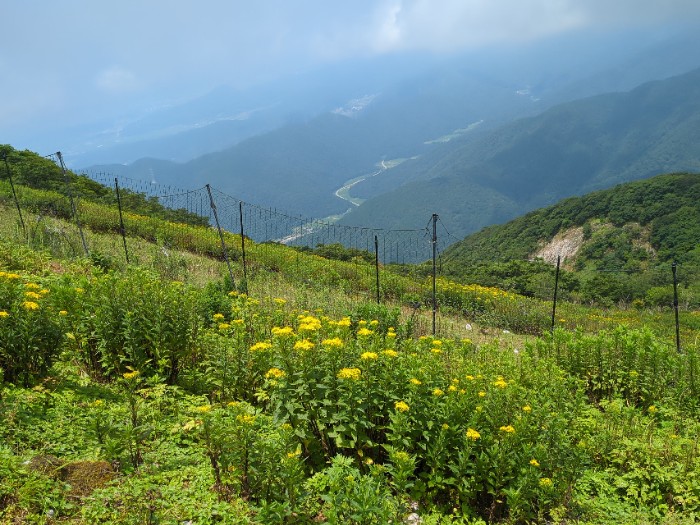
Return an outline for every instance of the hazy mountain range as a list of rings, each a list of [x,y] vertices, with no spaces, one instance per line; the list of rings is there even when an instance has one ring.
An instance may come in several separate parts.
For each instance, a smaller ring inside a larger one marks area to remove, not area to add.
[[[700,169],[700,146],[695,145],[700,127],[700,71],[700,58],[691,50],[699,48],[700,38],[693,35],[648,43],[617,38],[597,41],[567,38],[558,43],[524,48],[517,54],[493,51],[488,54],[452,57],[438,63],[425,56],[403,56],[370,63],[345,64],[284,85],[241,94],[222,88],[201,99],[153,113],[125,125],[119,132],[124,138],[70,157],[72,166],[184,187],[198,187],[207,183],[243,200],[313,217],[345,215],[341,222],[372,227],[410,228],[423,225],[431,213],[438,213],[456,238],[564,197],[667,171]],[[116,163],[93,164],[112,158]]]

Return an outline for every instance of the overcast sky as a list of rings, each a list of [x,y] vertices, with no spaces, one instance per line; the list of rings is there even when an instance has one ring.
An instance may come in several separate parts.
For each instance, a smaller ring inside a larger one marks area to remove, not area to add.
[[[121,109],[202,94],[222,84],[245,87],[340,60],[411,50],[447,53],[497,44],[516,44],[581,29],[617,30],[660,26],[700,19],[700,0],[247,0],[0,0],[0,60],[0,143],[14,144],[13,132],[40,129],[49,122],[71,115],[77,122],[86,115],[117,114]]]

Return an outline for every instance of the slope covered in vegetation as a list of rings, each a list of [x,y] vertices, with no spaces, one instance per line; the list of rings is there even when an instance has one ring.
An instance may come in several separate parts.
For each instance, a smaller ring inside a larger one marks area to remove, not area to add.
[[[575,253],[563,262],[572,273],[568,277],[570,290],[588,288],[584,295],[588,299],[624,300],[645,299],[653,288],[671,283],[671,263],[676,260],[679,270],[678,275],[680,283],[697,297],[700,263],[700,175],[680,173],[664,175],[620,185],[610,189],[566,199],[555,205],[536,210],[502,225],[489,226],[453,245],[444,252],[446,273],[486,284],[489,276],[551,273],[552,269],[542,264],[524,262],[535,258],[542,247],[557,237],[578,229],[580,234]],[[556,250],[551,253],[549,263],[556,262]]]
[[[223,262],[215,229],[129,214],[130,264],[122,259],[122,239],[106,227],[115,208],[95,202],[80,205],[90,258],[70,248],[72,225],[58,216],[46,217],[40,204],[63,198],[56,192],[17,186],[29,230],[21,230],[8,183],[0,186],[0,447],[0,523],[124,523],[379,524],[404,522],[414,512],[426,523],[526,523],[563,520],[584,523],[652,522],[693,523],[700,512],[697,477],[700,461],[695,444],[700,425],[697,341],[700,319],[691,309],[681,311],[682,352],[672,344],[672,313],[648,310],[599,310],[561,303],[553,334],[548,333],[551,303],[491,287],[458,284],[442,277],[435,284],[440,311],[437,335],[429,335],[430,281],[382,270],[381,306],[373,300],[374,269],[351,251],[351,261],[329,259],[277,245],[248,243],[248,274],[236,263],[235,288]],[[229,233],[226,240],[238,259],[242,240]],[[329,255],[344,258],[336,248]]]

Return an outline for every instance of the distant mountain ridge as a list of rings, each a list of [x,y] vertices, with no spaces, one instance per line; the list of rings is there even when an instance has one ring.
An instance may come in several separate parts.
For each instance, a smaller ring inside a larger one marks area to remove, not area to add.
[[[539,165],[537,150],[516,135],[532,134],[533,146],[546,132],[526,127],[531,120],[514,122],[516,118],[540,115],[549,108],[550,122],[539,121],[541,126],[560,126],[556,133],[566,132],[552,105],[580,93],[597,93],[604,89],[631,88],[647,78],[662,78],[700,60],[684,50],[699,37],[662,44],[652,42],[644,53],[626,57],[615,41],[597,42],[589,49],[578,40],[561,42],[555,51],[530,49],[506,58],[495,52],[452,58],[428,68],[424,60],[412,76],[407,73],[413,63],[406,60],[401,67],[387,66],[390,62],[352,70],[370,76],[359,80],[344,72],[325,76],[325,83],[304,92],[304,81],[289,87],[291,92],[303,90],[308,108],[280,125],[280,112],[265,105],[275,101],[263,92],[228,107],[231,111],[262,107],[247,120],[223,120],[170,137],[154,136],[162,125],[174,126],[198,117],[198,103],[211,118],[222,116],[205,101],[188,105],[171,114],[134,123],[129,132],[151,137],[150,141],[121,145],[143,157],[130,164],[97,164],[88,169],[186,187],[210,184],[243,200],[313,217],[338,216],[350,210],[343,223],[402,228],[417,227],[427,213],[439,212],[459,237],[488,224],[502,221],[564,196],[553,187],[539,187],[525,176],[525,190],[536,188],[536,194],[524,203],[522,187],[510,195],[507,191],[516,187],[504,172],[522,172],[525,164],[549,177],[556,166]],[[560,165],[565,167],[567,155],[575,166],[591,160],[585,158],[587,148],[597,160],[599,153],[576,133],[574,122],[582,112],[570,108],[571,144],[564,148],[552,140],[550,157],[561,156]],[[405,162],[352,186],[350,196],[363,204],[358,208],[337,197],[335,192],[349,181],[377,171],[383,160],[392,167],[399,158]],[[345,80],[347,97],[339,101],[330,78]],[[193,156],[201,148],[220,149],[182,163],[162,159]],[[484,177],[459,178],[478,166]],[[662,164],[661,172],[693,167]],[[603,174],[599,187],[603,187],[618,174]],[[629,178],[638,177],[639,165],[631,165]],[[211,97],[221,96],[226,102],[233,94],[225,90]],[[611,51],[607,57],[594,52],[606,46]],[[603,116],[596,108],[581,111]],[[508,151],[517,143],[522,151]],[[625,165],[623,154],[616,171]],[[649,165],[646,174],[654,173],[655,167]],[[587,122],[594,134],[595,122]],[[326,107],[320,114],[312,109]]]
[[[584,193],[623,182],[672,171],[700,171],[700,76],[700,68],[666,80],[647,83],[629,92],[600,95],[556,106],[537,116],[521,119],[475,139],[466,140],[427,165],[426,159],[413,165],[407,162],[397,167],[391,176],[411,181],[395,190],[369,200],[342,220],[348,224],[375,224],[383,227],[412,226],[414,210],[432,210],[439,213],[457,237],[464,236],[498,220],[502,221],[569,196]]]

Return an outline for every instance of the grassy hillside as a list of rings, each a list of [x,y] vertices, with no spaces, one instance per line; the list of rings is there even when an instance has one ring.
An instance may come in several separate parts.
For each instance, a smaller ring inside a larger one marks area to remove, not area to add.
[[[439,281],[440,333],[430,337],[427,310],[405,307],[430,288],[423,280],[382,274],[388,285],[382,307],[356,298],[356,289],[368,289],[373,277],[364,263],[333,261],[282,247],[250,244],[249,294],[231,290],[222,261],[202,254],[215,255],[216,236],[201,226],[177,225],[133,214],[128,241],[136,258],[128,267],[121,258],[121,238],[102,228],[113,208],[96,203],[81,209],[89,245],[101,257],[70,256],[71,223],[32,212],[51,192],[18,187],[33,232],[29,239],[22,235],[6,183],[0,194],[0,523],[118,523],[380,524],[404,521],[415,511],[425,523],[526,523],[564,520],[585,523],[655,522],[692,523],[700,512],[695,481],[700,464],[694,445],[700,424],[697,348],[689,343],[679,355],[669,338],[670,316],[664,312],[597,310],[562,304],[554,336],[517,336],[509,331],[527,331],[547,323],[548,303],[496,289]],[[695,341],[700,324],[694,312],[682,311],[683,341]],[[146,242],[166,237],[180,231],[168,246]],[[481,322],[467,331],[464,316]]]
[[[470,138],[461,147],[451,146],[429,165],[424,160],[417,163],[406,162],[395,168],[392,177],[409,181],[401,189],[401,204],[388,193],[369,200],[342,220],[348,224],[386,224],[381,220],[390,215],[392,223],[412,225],[411,210],[417,207],[428,208],[439,214],[455,235],[463,236],[488,223],[464,219],[466,210],[487,208],[494,210],[486,216],[499,214],[510,218],[569,196],[585,193],[624,182],[674,171],[695,171],[700,169],[700,147],[694,139],[700,132],[700,69],[689,73],[661,81],[645,84],[629,92],[601,95],[557,106],[535,117],[520,120],[476,139]],[[512,203],[504,208],[502,202]]]

